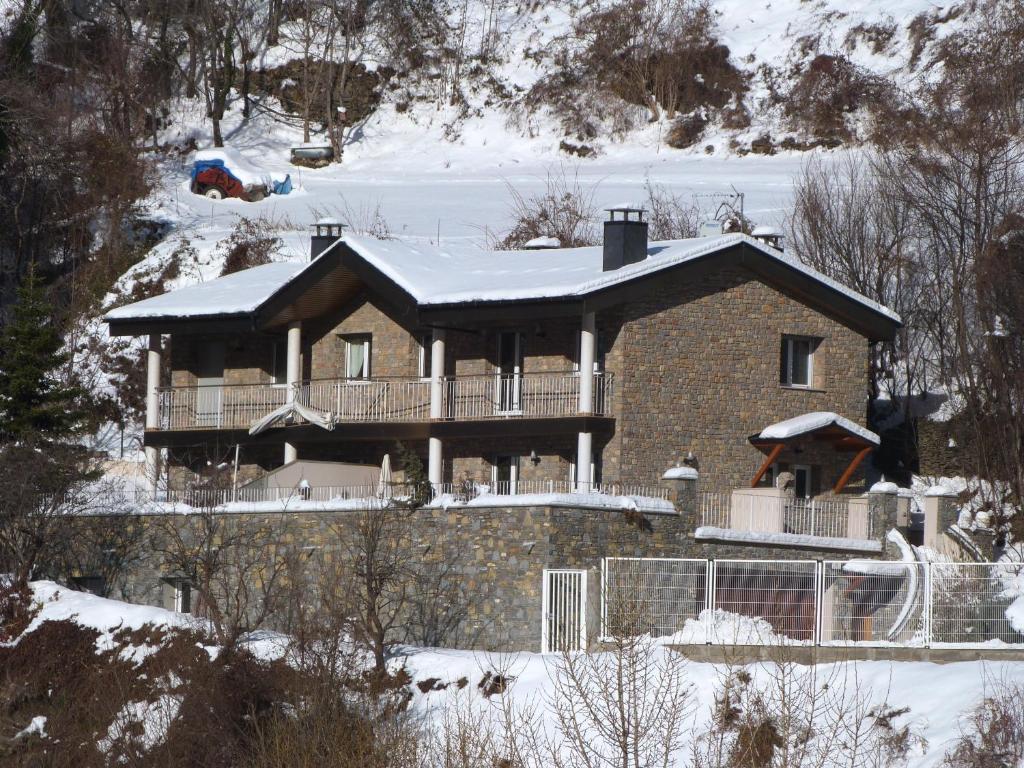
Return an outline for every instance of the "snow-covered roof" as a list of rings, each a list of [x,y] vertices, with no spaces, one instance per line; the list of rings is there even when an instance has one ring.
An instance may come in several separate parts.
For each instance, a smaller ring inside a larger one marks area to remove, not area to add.
[[[878,435],[848,419],[833,412],[811,412],[770,425],[762,430],[758,437],[764,440],[785,440],[801,436],[834,425],[860,437],[876,445],[880,444],[880,439]]]
[[[838,292],[854,302],[899,324],[899,317],[890,310],[810,268],[799,261],[746,235],[736,234],[648,243],[646,259],[611,271],[603,270],[603,246],[516,251],[488,251],[469,244],[434,246],[399,240],[379,240],[365,235],[345,234],[341,240],[346,247],[410,296],[421,307],[468,303],[581,298],[591,293],[708,256],[742,243]],[[107,320],[130,320],[169,316],[197,317],[253,311],[314,262],[283,262],[259,267],[114,310],[107,315]]]
[[[258,266],[209,281],[195,284],[138,302],[111,310],[105,317],[106,321],[166,317],[195,317],[230,314],[241,314],[255,311],[275,293],[287,284],[307,267],[308,263],[293,261],[284,261]]]
[[[645,260],[610,271],[603,271],[603,246],[532,251],[485,251],[472,246],[456,245],[439,247],[409,243],[397,240],[383,241],[360,235],[346,235],[343,242],[406,291],[422,305],[435,305],[477,301],[504,301],[581,296],[705,256],[742,242],[841,293],[856,302],[899,323],[899,316],[887,308],[859,294],[793,258],[746,235],[731,234],[719,236],[649,243]]]

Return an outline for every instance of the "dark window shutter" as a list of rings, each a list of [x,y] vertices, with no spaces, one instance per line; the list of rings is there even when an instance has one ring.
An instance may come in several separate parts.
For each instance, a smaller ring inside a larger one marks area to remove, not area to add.
[[[787,340],[784,336],[781,341],[780,354],[780,376],[779,380],[781,384],[788,384],[788,371],[789,367],[787,343]]]

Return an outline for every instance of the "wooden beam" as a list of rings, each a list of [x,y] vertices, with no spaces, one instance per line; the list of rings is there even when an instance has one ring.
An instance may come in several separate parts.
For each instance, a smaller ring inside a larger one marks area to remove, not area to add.
[[[764,475],[777,458],[784,448],[784,444],[780,443],[774,445],[771,451],[768,455],[751,482],[751,488],[756,487]]]
[[[840,492],[845,486],[858,466],[867,455],[871,453],[874,447],[864,447],[856,454],[839,479],[833,489],[835,493]]]

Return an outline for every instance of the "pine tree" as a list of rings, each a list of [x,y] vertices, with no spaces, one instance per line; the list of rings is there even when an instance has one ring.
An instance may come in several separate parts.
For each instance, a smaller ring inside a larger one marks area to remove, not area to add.
[[[86,424],[86,414],[81,404],[82,392],[77,387],[65,385],[58,377],[59,370],[68,363],[69,355],[64,351],[60,335],[51,315],[52,311],[33,265],[29,270],[18,292],[18,299],[9,322],[0,331],[0,437],[5,443],[30,441],[36,444],[62,442],[82,434]]]

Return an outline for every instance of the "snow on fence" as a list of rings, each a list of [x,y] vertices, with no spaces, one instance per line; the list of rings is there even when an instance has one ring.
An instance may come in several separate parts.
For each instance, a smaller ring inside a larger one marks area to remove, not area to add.
[[[1019,600],[1024,579],[1024,564],[988,563],[928,563],[872,560],[800,561],[607,558],[602,562],[601,629],[603,637],[648,634],[682,644],[804,644],[854,646],[948,647],[1003,647],[1024,645],[1024,634],[1013,627],[1014,600]],[[1024,608],[1020,610],[1018,626],[1024,623]]]
[[[859,505],[851,504],[849,499],[835,498],[784,498],[749,495],[742,493],[700,493],[699,508],[702,526],[740,531],[782,533],[838,538],[873,539],[873,527],[867,504]]]

